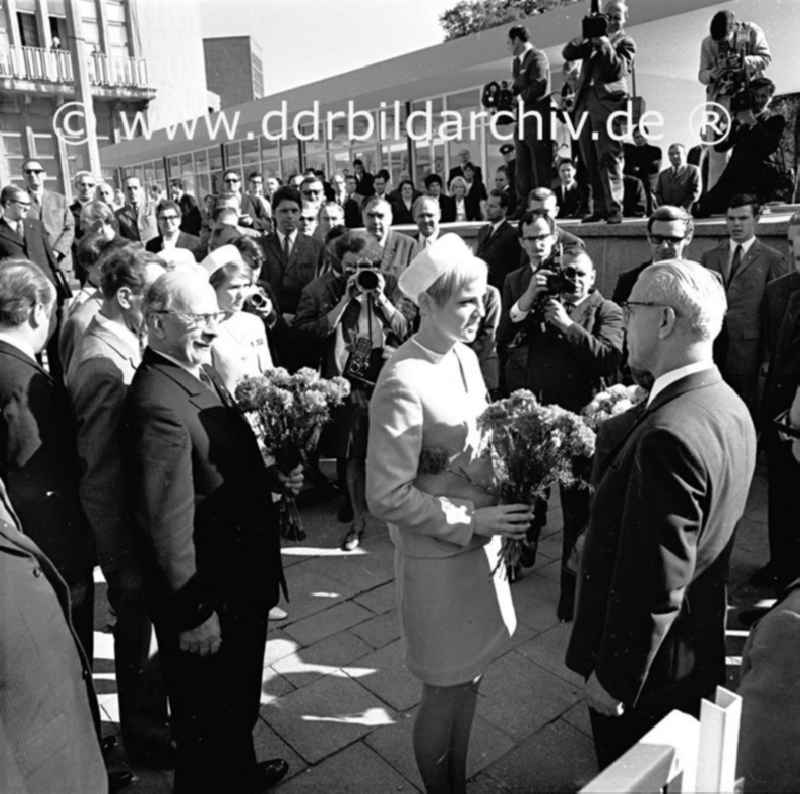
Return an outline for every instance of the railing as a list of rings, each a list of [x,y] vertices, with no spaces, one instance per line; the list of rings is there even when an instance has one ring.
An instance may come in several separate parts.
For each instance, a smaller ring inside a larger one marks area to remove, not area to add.
[[[68,50],[38,48],[40,47],[11,47],[0,53],[0,78],[5,77],[42,82],[43,81],[61,84],[74,82],[71,54]],[[88,56],[87,64],[90,84],[100,87],[150,89],[146,59],[93,53]]]

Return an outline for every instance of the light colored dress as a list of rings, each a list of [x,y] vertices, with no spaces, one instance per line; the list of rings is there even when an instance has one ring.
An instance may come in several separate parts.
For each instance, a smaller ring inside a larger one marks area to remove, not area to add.
[[[221,377],[227,389],[233,394],[237,383],[243,376],[257,376],[273,366],[263,321],[256,315],[241,310],[231,314],[218,324],[218,335],[212,346],[212,364]]]
[[[395,569],[399,612],[407,646],[407,667],[425,683],[441,686],[461,684],[480,676],[504,647],[516,628],[516,618],[504,570],[491,575],[497,564],[501,540],[473,534],[473,510],[497,503],[481,486],[488,482],[488,461],[477,456],[477,418],[486,406],[486,390],[474,351],[459,343],[445,355],[425,349],[413,337],[401,346],[383,368],[370,405],[370,426],[366,470],[366,499],[371,513],[387,521],[395,549]],[[449,463],[447,472],[428,474],[418,472],[422,449],[446,451]],[[466,478],[448,472],[463,471]]]

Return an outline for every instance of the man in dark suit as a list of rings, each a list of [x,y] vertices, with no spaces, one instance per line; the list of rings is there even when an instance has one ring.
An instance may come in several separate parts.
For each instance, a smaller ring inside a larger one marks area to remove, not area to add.
[[[471,152],[467,149],[461,149],[458,154],[458,158],[459,162],[453,167],[449,171],[447,183],[449,185],[455,176],[465,177],[464,167],[469,164],[473,170],[473,181],[477,183],[483,183],[482,172],[480,167],[473,164],[471,160]]]
[[[650,144],[646,136],[650,132],[645,125],[639,125],[632,132],[633,143],[627,143],[623,144],[624,162],[624,173],[640,179],[645,187],[647,200],[647,212],[652,213],[655,188],[663,159],[663,154],[661,148]]]
[[[427,195],[432,197],[438,200],[440,206],[442,223],[450,223],[455,221],[456,211],[454,199],[450,196],[443,193],[443,189],[441,177],[437,174],[429,174],[425,177],[424,184]]]
[[[158,235],[158,229],[155,216],[155,207],[150,201],[146,199],[138,177],[128,177],[125,181],[126,204],[115,212],[119,228],[119,235],[132,241],[145,243]]]
[[[578,183],[576,179],[577,170],[573,161],[568,158],[560,160],[558,167],[559,184],[555,191],[558,208],[558,219],[580,219],[592,212],[592,202],[589,188]]]
[[[670,167],[661,172],[658,176],[655,191],[656,206],[668,205],[681,207],[690,212],[693,206],[699,199],[702,191],[702,181],[699,167],[687,163],[685,147],[679,143],[673,143],[668,150],[668,155],[670,162]]]
[[[56,297],[55,318],[55,328],[46,347],[49,373],[56,378],[60,378],[62,374],[62,367],[58,352],[58,337],[62,323],[65,303],[72,295],[67,279],[54,260],[45,229],[42,222],[32,217],[28,217],[32,201],[25,191],[14,186],[5,186],[0,193],[0,205],[3,209],[3,216],[0,220],[0,259],[9,257],[28,259],[36,264],[54,285]]]
[[[506,169],[507,178],[510,189],[514,195],[515,214],[520,209],[517,205],[516,186],[516,168],[515,145],[511,143],[506,143],[500,146],[499,152],[503,158],[503,162]]]
[[[165,248],[181,248],[189,250],[197,259],[201,244],[200,238],[190,234],[180,231],[180,225],[182,216],[180,207],[176,202],[169,200],[160,201],[156,208],[156,217],[160,234],[147,242],[145,246],[146,250],[157,254]]]
[[[94,200],[96,181],[92,174],[87,171],[79,171],[74,178],[74,183],[76,191],[76,199],[69,206],[74,222],[74,236],[71,253],[73,270],[80,283],[84,284],[85,276],[77,262],[77,244],[85,232],[81,222],[81,214],[85,206]]]
[[[516,25],[509,30],[507,47],[513,56],[512,69],[513,80],[511,89],[520,104],[520,110],[526,114],[539,113],[525,118],[521,127],[518,121],[515,135],[516,157],[515,171],[517,199],[519,206],[523,206],[531,187],[549,187],[552,179],[552,156],[549,121],[550,105],[550,69],[547,54],[535,48],[529,40],[528,30],[524,26]],[[516,103],[513,112],[518,116]]]
[[[748,194],[739,194],[731,198],[726,215],[726,221],[730,237],[715,248],[703,253],[701,261],[704,266],[719,273],[725,286],[728,308],[721,336],[715,351],[715,358],[725,379],[743,399],[755,418],[757,415],[758,381],[760,368],[767,362],[763,333],[764,322],[763,305],[766,284],[789,271],[782,254],[757,240],[755,234],[760,214],[760,206],[755,196]]]
[[[674,707],[699,716],[701,698],[712,696],[717,685],[725,682],[725,637],[726,585],[734,528],[742,516],[755,466],[756,436],[746,406],[722,379],[712,360],[713,340],[720,330],[725,309],[724,293],[717,279],[696,263],[679,259],[653,264],[636,283],[626,308],[629,357],[632,368],[651,373],[654,381],[648,401],[600,426],[593,471],[594,497],[580,568],[574,625],[566,656],[567,667],[586,678],[586,691],[599,765],[602,769],[625,752]]]
[[[283,578],[275,510],[269,497],[270,491],[298,490],[303,480],[298,466],[289,477],[265,468],[252,431],[210,364],[210,348],[217,334],[218,307],[216,297],[204,274],[190,269],[163,274],[147,291],[143,308],[148,330],[148,346],[128,392],[124,418],[126,459],[129,463],[130,502],[143,545],[145,581],[172,710],[172,730],[177,746],[174,791],[178,794],[225,791],[260,792],[284,776],[289,766],[281,758],[257,764],[252,736],[259,710],[268,610],[276,603]]]
[[[322,245],[312,238],[300,234],[297,227],[302,204],[299,192],[295,189],[287,187],[280,187],[273,197],[273,214],[276,224],[276,231],[262,239],[265,258],[261,278],[269,283],[277,296],[281,312],[291,315],[295,314],[300,293],[304,287],[314,279]]]
[[[566,61],[583,60],[576,94],[574,112],[577,119],[585,113],[588,118],[581,131],[579,142],[581,158],[586,166],[591,180],[595,211],[584,220],[590,221],[605,220],[609,223],[621,223],[624,193],[623,182],[623,149],[619,134],[611,135],[607,124],[613,111],[623,110],[627,96],[627,76],[631,71],[636,50],[635,42],[624,31],[628,8],[623,0],[608,0],[603,7],[608,21],[608,32],[606,36],[590,39],[579,36],[564,47],[563,56]]]
[[[24,530],[0,478],[0,601],[3,605],[3,619],[0,625],[3,689],[0,698],[0,787],[5,792],[105,792],[108,784],[96,728],[99,723],[96,697],[92,688],[91,665],[75,633],[70,619],[69,590],[53,564]]]
[[[622,356],[624,334],[622,310],[594,289],[596,274],[592,261],[584,251],[571,249],[563,254],[561,273],[565,281],[562,292],[554,294],[548,290],[548,262],[528,267],[507,276],[504,292],[504,308],[499,339],[502,344],[521,333],[527,346],[524,374],[524,387],[530,389],[543,404],[555,404],[578,413],[607,382],[614,381]],[[589,491],[572,488],[562,488],[563,529],[561,591],[557,612],[560,620],[572,619],[575,585],[575,574],[568,564],[579,535],[586,526],[589,504]],[[543,216],[526,215],[520,222],[522,243],[535,263],[546,249],[545,243],[553,246],[553,220]],[[536,506],[537,534],[528,540],[535,541],[546,517],[546,501]]]
[[[356,192],[366,198],[374,194],[373,185],[374,176],[365,170],[363,162],[360,158],[353,159],[353,169],[356,179]]]
[[[516,187],[510,183],[508,170],[505,164],[497,167],[495,178],[495,188],[504,193],[507,197],[508,206],[507,213],[509,217],[514,217],[516,210]]]
[[[792,272],[768,283],[765,289],[764,310],[765,320],[764,334],[769,363],[761,415],[763,432],[762,439],[767,455],[768,479],[768,529],[770,556],[768,564],[754,573],[749,582],[755,585],[780,589],[800,575],[800,534],[798,527],[795,495],[800,476],[800,465],[792,454],[790,445],[780,439],[772,422],[778,415],[789,408],[800,380],[800,213],[795,213],[790,220],[788,233],[792,247],[791,258],[794,268]]]
[[[488,283],[502,290],[506,276],[518,267],[521,253],[518,231],[506,219],[509,207],[509,196],[505,191],[491,190],[487,202],[487,216],[489,223],[478,231],[475,249],[475,255],[486,262],[488,269]]]
[[[611,300],[620,305],[627,301],[639,275],[653,263],[667,259],[682,258],[684,251],[692,240],[694,227],[691,216],[684,210],[677,207],[661,206],[648,219],[647,232],[651,255],[650,259],[635,268],[624,272],[619,276]]]
[[[49,557],[70,588],[73,624],[90,659],[92,655],[93,621],[93,593],[92,568],[94,557],[89,530],[79,503],[77,475],[78,467],[71,412],[64,386],[52,378],[36,361],[36,355],[44,348],[51,333],[55,303],[55,290],[40,269],[30,262],[17,260],[0,264],[0,474],[26,531]]]
[[[58,192],[45,189],[44,182],[46,175],[44,168],[39,161],[32,159],[23,163],[23,175],[28,193],[31,199],[31,209],[28,216],[41,221],[47,234],[50,249],[54,261],[67,277],[72,275],[73,266],[71,253],[74,236],[74,217],[67,204],[66,197]]]
[[[348,228],[357,228],[363,225],[361,209],[364,200],[364,196],[357,192],[357,181],[356,177],[352,175],[348,175],[345,180],[347,196],[342,206],[345,214],[345,226]]]
[[[561,250],[576,249],[585,250],[585,245],[582,239],[558,225],[556,221],[559,209],[555,194],[550,188],[539,187],[532,189],[527,198],[527,212],[543,213],[550,217],[555,222],[556,234],[555,247],[556,251]],[[523,246],[523,258],[520,264],[526,264],[525,250]]]

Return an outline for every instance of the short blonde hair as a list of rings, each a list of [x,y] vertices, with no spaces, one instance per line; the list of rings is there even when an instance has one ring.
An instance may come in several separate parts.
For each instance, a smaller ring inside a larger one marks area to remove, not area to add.
[[[465,286],[480,278],[485,280],[487,276],[487,266],[484,260],[473,256],[469,256],[459,260],[442,273],[438,277],[424,292],[439,306],[443,306],[449,299]]]

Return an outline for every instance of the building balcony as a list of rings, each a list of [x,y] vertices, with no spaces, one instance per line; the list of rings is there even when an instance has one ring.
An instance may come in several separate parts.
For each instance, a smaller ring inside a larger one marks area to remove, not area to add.
[[[65,50],[23,46],[9,48],[0,54],[0,86],[12,90],[40,93],[72,93],[74,77],[71,51]],[[87,62],[89,81],[95,95],[104,96],[120,95],[151,99],[155,96],[155,89],[150,85],[146,60],[142,58],[114,56],[96,52],[89,55]]]

